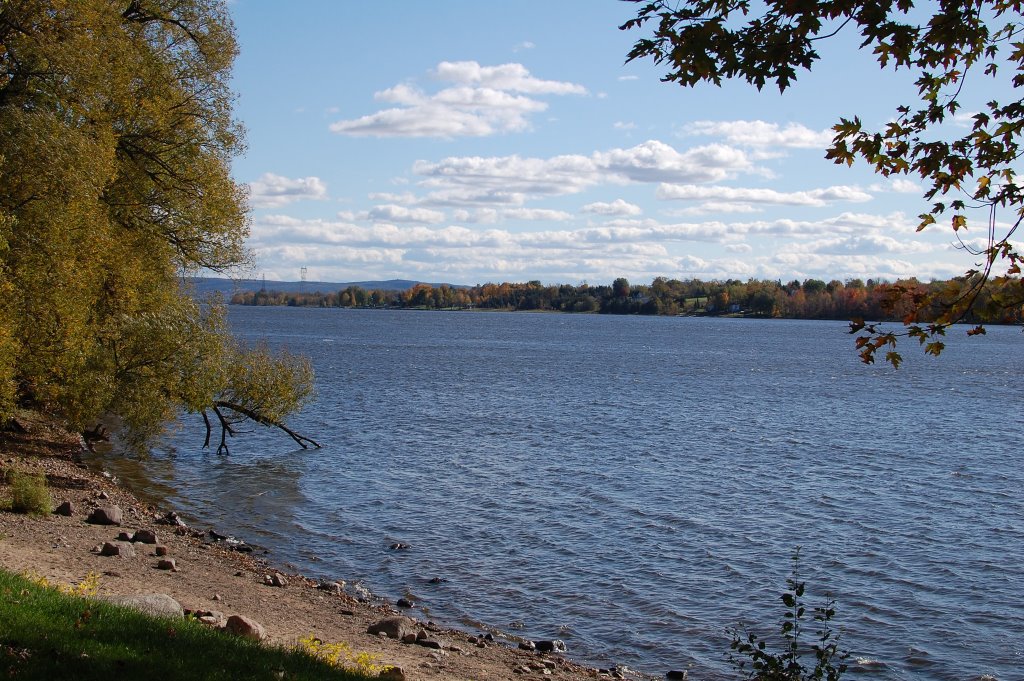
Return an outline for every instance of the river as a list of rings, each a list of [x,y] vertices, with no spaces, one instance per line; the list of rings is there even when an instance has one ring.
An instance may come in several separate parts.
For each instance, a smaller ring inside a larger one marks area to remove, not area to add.
[[[853,673],[871,679],[1019,679],[1024,662],[1024,473],[1017,453],[1024,431],[1019,399],[1024,340],[1017,328],[990,328],[988,335],[967,340],[959,329],[937,360],[904,341],[905,364],[900,370],[860,364],[843,323],[775,320],[231,307],[230,322],[237,335],[309,355],[317,373],[317,398],[289,424],[325,444],[320,450],[297,450],[285,434],[261,428],[233,439],[229,457],[202,450],[202,423],[195,417],[141,464],[110,459],[107,466],[139,491],[195,520],[267,547],[308,575],[358,580],[378,595],[415,599],[416,615],[470,628],[484,625],[527,638],[562,638],[573,658],[599,666],[622,664],[652,674],[686,668],[694,679],[729,676],[727,629],[742,621],[759,634],[777,631],[792,552],[800,546],[809,606],[820,605],[827,591],[839,601],[835,620]]]

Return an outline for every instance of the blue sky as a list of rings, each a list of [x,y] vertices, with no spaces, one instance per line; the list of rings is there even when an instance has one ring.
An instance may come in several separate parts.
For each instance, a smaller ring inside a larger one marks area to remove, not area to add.
[[[304,266],[309,280],[336,281],[400,278],[463,284],[541,279],[544,283],[606,283],[621,275],[642,284],[660,275],[672,278],[947,278],[970,268],[975,259],[954,247],[952,232],[939,226],[915,235],[916,215],[928,208],[915,178],[881,179],[864,164],[837,167],[823,157],[838,117],[860,115],[868,126],[883,126],[899,103],[914,101],[911,76],[882,73],[850,35],[823,45],[823,62],[784,94],[736,83],[687,89],[660,81],[661,69],[648,62],[623,63],[637,32],[618,31],[636,6],[614,0],[519,0],[507,3],[452,0],[376,2],[235,0],[231,5],[241,50],[235,69],[236,113],[248,130],[248,151],[233,164],[236,179],[251,186],[253,275],[295,281]]]

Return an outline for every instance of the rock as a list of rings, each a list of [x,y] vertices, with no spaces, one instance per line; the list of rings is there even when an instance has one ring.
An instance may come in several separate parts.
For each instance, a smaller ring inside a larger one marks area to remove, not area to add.
[[[65,501],[59,505],[53,512],[55,514],[69,517],[74,515],[75,511],[74,507],[71,501]]]
[[[219,594],[214,594],[212,598],[213,601],[220,601],[222,600],[222,596]]]
[[[160,557],[168,555],[169,551],[168,547],[164,545],[156,545],[154,549],[154,555]]]
[[[157,568],[163,570],[177,571],[177,568],[175,559],[162,559],[158,561]]]
[[[158,517],[155,521],[157,524],[166,525],[182,528],[186,527],[185,523],[181,520],[177,513],[172,511],[161,517]]]
[[[405,598],[399,598],[396,603],[397,607],[402,608],[410,608],[414,607],[414,602]]]
[[[111,525],[118,526],[122,524],[123,518],[122,510],[117,506],[101,506],[93,510],[87,519],[88,523],[103,525]]]
[[[262,641],[266,639],[267,635],[263,626],[254,620],[241,615],[232,615],[227,620],[225,628],[230,633],[246,638],[258,641]]]
[[[409,544],[398,542],[390,544],[389,548],[396,551],[401,550],[406,550],[410,548]]]
[[[423,640],[427,639],[429,635],[428,634],[424,629],[419,629],[416,633],[417,640]]]
[[[98,499],[103,500],[109,500],[110,498],[109,494],[105,491],[101,491],[98,495]],[[108,473],[104,472],[105,477],[111,477]]]
[[[536,650],[542,652],[566,652],[567,649],[564,641],[556,639],[554,640],[544,640],[535,642]]]
[[[103,600],[113,604],[131,608],[150,615],[167,617],[180,618],[184,616],[184,610],[178,601],[166,594],[146,594],[144,595],[126,595],[102,597]]]
[[[402,639],[401,639],[403,643],[408,644],[416,643],[417,639],[417,635],[411,632],[403,635]]]
[[[122,542],[132,542],[132,535],[127,532],[120,532],[117,537],[117,541]]]
[[[158,544],[157,536],[155,532],[151,530],[142,529],[135,532],[131,541],[150,545],[154,545]]]
[[[116,556],[126,558],[133,558],[135,555],[134,549],[131,544],[127,542],[116,541],[114,542],[104,542],[99,552],[101,556]]]
[[[343,592],[345,584],[343,581],[322,581],[315,587],[319,590],[328,592],[339,595]]]
[[[536,646],[533,641],[523,641],[518,644],[518,648],[523,650],[532,651],[536,650]]]
[[[688,677],[688,672],[684,670],[673,670],[666,673],[666,678],[670,681],[685,681]]]
[[[384,634],[388,637],[398,640],[402,640],[406,633],[410,633],[413,623],[409,618],[403,617],[390,617],[379,621],[369,626],[367,630],[368,634]]]
[[[271,579],[271,585],[277,587],[285,587],[289,584],[287,579],[284,575],[275,572]]]
[[[406,675],[402,667],[392,666],[385,669],[378,673],[378,678],[388,681],[406,681]]]
[[[417,644],[427,648],[438,650],[442,650],[444,647],[443,643],[437,639],[429,638],[420,639],[418,638],[416,642]]]
[[[448,580],[444,578],[440,577],[434,577],[429,580],[429,583],[433,584],[437,584],[446,583]]]

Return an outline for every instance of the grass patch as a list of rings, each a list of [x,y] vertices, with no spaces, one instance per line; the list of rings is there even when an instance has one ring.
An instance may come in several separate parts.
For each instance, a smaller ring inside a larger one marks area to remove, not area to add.
[[[33,475],[10,470],[7,475],[11,488],[10,492],[11,496],[10,509],[17,513],[28,513],[36,515],[44,515],[50,513],[53,508],[53,502],[47,486],[44,474]]]
[[[103,681],[114,679],[159,679],[163,681],[262,679],[363,681],[371,677],[336,667],[297,650],[264,645],[217,631],[194,621],[150,617],[136,611],[62,593],[0,569],[0,676],[39,681],[63,678]]]

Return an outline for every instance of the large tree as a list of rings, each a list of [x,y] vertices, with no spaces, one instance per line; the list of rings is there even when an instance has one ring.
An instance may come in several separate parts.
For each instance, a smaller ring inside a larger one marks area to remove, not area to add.
[[[771,82],[783,92],[819,59],[816,45],[843,32],[858,32],[861,49],[871,49],[881,69],[912,71],[916,76],[916,91],[908,103],[897,108],[891,121],[879,130],[866,129],[859,117],[842,118],[834,127],[835,137],[826,157],[844,165],[865,160],[882,176],[913,174],[923,179],[930,210],[920,215],[919,231],[943,221],[955,234],[962,248],[977,258],[976,265],[942,292],[927,292],[914,288],[894,288],[893,309],[906,309],[904,334],[919,340],[932,355],[944,348],[940,339],[951,324],[967,319],[974,309],[982,306],[987,317],[998,319],[1001,311],[1019,311],[1024,302],[1021,274],[1022,255],[1011,239],[1024,217],[1024,194],[1017,179],[1024,120],[1024,102],[1018,90],[1024,83],[1024,46],[1021,2],[1002,0],[939,0],[915,6],[912,0],[853,2],[849,0],[769,0],[753,4],[746,0],[625,0],[643,4],[622,29],[650,29],[650,36],[637,40],[627,59],[649,58],[669,68],[663,80],[687,86],[739,78],[760,89]],[[1001,94],[970,115],[970,130],[963,135],[947,124],[961,109],[962,87],[967,79],[989,78]],[[873,361],[876,350],[887,349],[885,359],[898,366],[897,334],[856,319],[852,325],[864,362]],[[969,226],[984,236],[980,249],[960,237]],[[979,325],[968,333],[983,333]]]
[[[242,130],[232,116],[233,97],[227,82],[237,47],[226,3],[216,0],[3,0],[0,4],[0,419],[20,405],[43,410],[79,429],[113,414],[137,440],[151,435],[180,410],[217,416],[225,434],[239,417],[277,426],[310,396],[312,376],[304,360],[239,347],[226,332],[220,307],[194,301],[183,287],[183,275],[205,269],[224,273],[247,263],[248,208],[245,190],[230,177],[230,162],[243,148]]]

